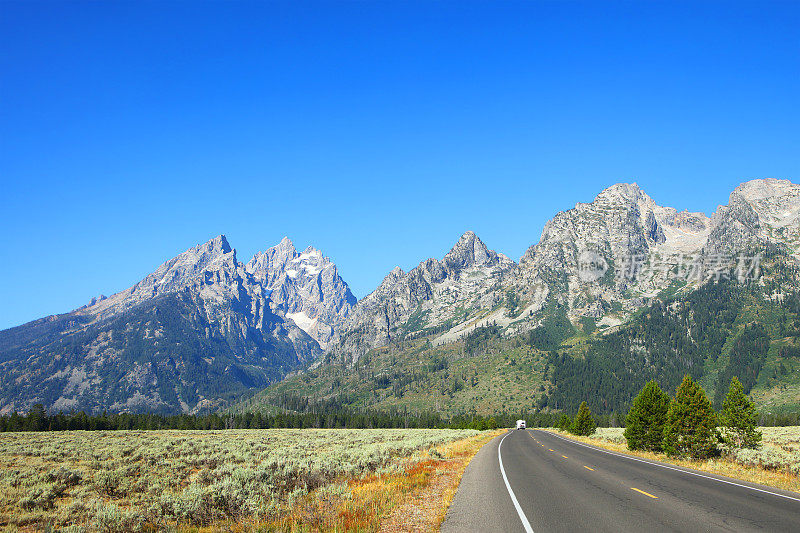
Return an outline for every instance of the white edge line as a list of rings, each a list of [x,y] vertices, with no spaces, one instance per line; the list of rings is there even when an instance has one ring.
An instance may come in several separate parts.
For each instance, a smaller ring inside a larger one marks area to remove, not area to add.
[[[587,445],[561,436],[547,431],[546,433],[571,443],[608,454],[662,468],[719,482],[740,487],[754,491],[760,492],[787,499],[800,502],[800,498],[790,496],[734,482],[698,473],[667,465],[645,460],[627,455],[606,450],[599,447]]]
[[[521,521],[526,533],[534,533],[532,528],[519,503],[511,487],[504,469],[501,453],[501,447],[504,439],[512,433],[508,432],[501,440],[498,446],[498,455],[500,470],[507,489],[512,501]]]

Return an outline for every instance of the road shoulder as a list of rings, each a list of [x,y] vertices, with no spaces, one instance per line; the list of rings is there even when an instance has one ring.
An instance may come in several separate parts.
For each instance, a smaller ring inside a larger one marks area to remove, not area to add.
[[[503,532],[522,530],[517,513],[507,490],[500,471],[498,457],[498,447],[502,438],[509,433],[504,432],[483,446],[468,465],[441,527],[441,531],[447,533],[463,533],[479,531],[484,533]]]
[[[501,431],[491,431],[466,439],[448,444],[440,448],[441,459],[433,459],[416,467],[420,471],[410,473],[421,480],[420,484],[410,491],[401,503],[386,516],[381,519],[380,532],[385,533],[436,531],[444,519],[448,508],[458,488],[465,470],[475,455],[498,435]]]

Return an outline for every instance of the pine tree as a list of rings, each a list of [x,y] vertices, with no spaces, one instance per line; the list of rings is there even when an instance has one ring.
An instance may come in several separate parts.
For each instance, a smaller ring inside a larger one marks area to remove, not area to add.
[[[567,431],[570,429],[572,422],[569,416],[565,414],[562,414],[558,421],[557,426],[560,430]]]
[[[710,401],[703,390],[690,376],[686,375],[676,391],[675,399],[671,402],[667,415],[664,439],[664,449],[667,454],[672,455],[688,456],[697,459],[707,458],[717,452],[716,416]]]
[[[723,402],[720,422],[722,438],[727,445],[736,448],[757,448],[760,444],[762,434],[756,428],[758,416],[754,404],[744,393],[742,383],[734,376],[731,380],[728,392]]]
[[[576,435],[587,436],[591,435],[596,430],[596,422],[591,413],[586,401],[583,401],[580,406],[572,425],[571,432]]]
[[[652,380],[646,384],[634,400],[630,411],[626,419],[626,428],[624,432],[629,450],[645,450],[657,452],[663,451],[664,430],[666,423],[670,400],[669,396],[661,389],[656,381]]]

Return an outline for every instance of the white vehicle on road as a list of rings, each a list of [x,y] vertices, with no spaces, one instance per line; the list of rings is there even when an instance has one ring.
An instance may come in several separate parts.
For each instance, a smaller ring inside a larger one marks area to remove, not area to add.
[[[516,429],[518,430],[522,429],[526,429],[526,421],[524,420],[517,420],[516,423]]]

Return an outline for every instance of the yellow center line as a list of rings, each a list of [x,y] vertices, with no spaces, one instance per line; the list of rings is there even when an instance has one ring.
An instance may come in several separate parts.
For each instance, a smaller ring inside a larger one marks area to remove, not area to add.
[[[568,458],[568,457],[564,455],[561,456],[566,459]]]
[[[590,467],[584,465],[584,469],[585,468],[591,471],[594,471],[594,469]]]
[[[549,449],[549,451],[554,452],[554,450],[553,449]]]
[[[655,499],[659,498],[658,497],[641,490],[637,488],[631,487],[631,489],[649,497]]]

